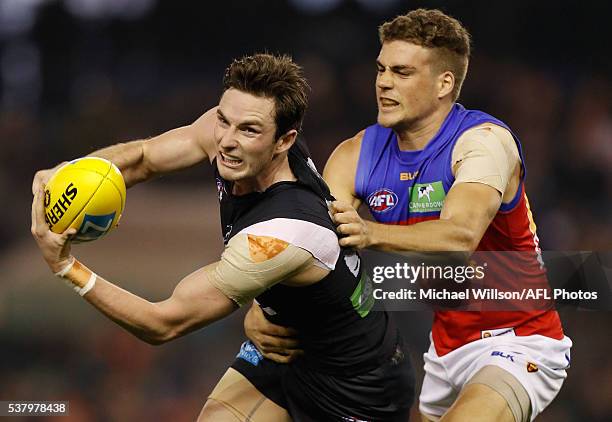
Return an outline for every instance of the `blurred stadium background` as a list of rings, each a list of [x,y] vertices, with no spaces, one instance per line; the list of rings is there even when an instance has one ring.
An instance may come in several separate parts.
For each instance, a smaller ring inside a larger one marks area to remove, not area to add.
[[[212,387],[234,357],[243,338],[242,312],[205,330],[158,348],[141,343],[101,316],[50,275],[29,234],[30,183],[34,172],[116,142],[151,136],[192,121],[218,100],[223,69],[233,57],[264,50],[289,53],[303,66],[313,89],[304,131],[320,169],[335,145],[375,120],[374,61],[378,51],[377,25],[416,6],[439,7],[460,19],[473,34],[474,48],[470,71],[460,100],[466,107],[483,109],[507,122],[523,140],[528,170],[527,186],[544,250],[612,250],[612,56],[610,52],[612,7],[609,2],[512,1],[264,0],[210,2],[155,0],[0,0],[0,193],[5,210],[0,228],[0,400],[70,400],[70,421],[194,420]],[[121,228],[104,240],[75,248],[75,253],[100,274],[153,301],[167,297],[180,277],[216,258],[222,248],[214,183],[206,165],[130,190]],[[572,367],[563,390],[539,421],[612,421],[612,313],[560,309],[565,329],[574,342]],[[397,314],[411,349],[418,380],[431,320],[426,312]]]

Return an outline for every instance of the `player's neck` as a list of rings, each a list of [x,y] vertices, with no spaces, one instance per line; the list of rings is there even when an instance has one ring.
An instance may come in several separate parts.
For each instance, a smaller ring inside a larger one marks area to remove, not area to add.
[[[295,181],[297,180],[290,167],[287,155],[283,156],[277,156],[257,175],[255,177],[243,180],[238,180],[234,183],[233,194],[238,195],[242,195],[253,192],[262,192],[274,184],[283,181]]]
[[[397,136],[399,149],[405,151],[416,150],[420,150],[424,149],[431,139],[436,135],[452,108],[452,104],[448,104],[440,107],[430,114],[420,119],[414,121],[394,130]]]

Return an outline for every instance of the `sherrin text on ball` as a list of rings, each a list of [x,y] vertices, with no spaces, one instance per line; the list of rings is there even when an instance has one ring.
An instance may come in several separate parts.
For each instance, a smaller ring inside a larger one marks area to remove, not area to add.
[[[51,230],[56,233],[62,233],[69,228],[77,228],[77,233],[73,239],[77,242],[92,241],[104,235],[117,225],[125,206],[126,192],[126,186],[120,171],[114,164],[107,160],[95,157],[86,157],[74,160],[61,167],[51,178],[45,186],[45,219]]]

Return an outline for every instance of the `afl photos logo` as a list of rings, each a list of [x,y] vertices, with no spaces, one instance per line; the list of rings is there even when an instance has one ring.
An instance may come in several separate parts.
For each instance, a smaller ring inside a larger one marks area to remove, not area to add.
[[[390,210],[395,207],[398,201],[398,197],[394,192],[389,189],[384,188],[373,193],[368,197],[367,201],[370,209],[374,212],[381,213],[386,212]]]

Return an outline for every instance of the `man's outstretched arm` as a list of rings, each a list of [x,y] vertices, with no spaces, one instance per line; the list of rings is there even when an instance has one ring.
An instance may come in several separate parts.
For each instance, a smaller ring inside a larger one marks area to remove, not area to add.
[[[32,224],[31,231],[37,242],[45,260],[53,272],[63,277],[89,302],[108,317],[141,339],[151,344],[161,344],[209,324],[226,316],[239,307],[234,302],[210,283],[218,263],[211,264],[192,273],[179,282],[170,298],[158,303],[150,302],[119,287],[92,272],[70,254],[70,238],[76,230],[70,229],[61,235],[50,231],[44,219],[44,208],[42,202],[42,188],[35,195],[32,207]]]
[[[90,303],[108,317],[144,341],[151,344],[161,344],[179,337],[206,326],[228,315],[239,307],[210,283],[210,274],[218,263],[214,263],[199,269],[181,280],[170,297],[164,301],[152,303],[117,286],[98,276],[95,285],[84,297]],[[70,279],[70,273],[66,276]]]
[[[57,275],[67,280],[80,295],[108,317],[141,339],[152,344],[160,344],[205,326],[224,317],[277,283],[284,281],[299,285],[310,284],[324,278],[329,271],[316,266],[313,255],[305,249],[273,237],[239,234],[230,239],[219,262],[201,268],[180,281],[170,298],[161,302],[153,303],[131,293],[98,276],[72,256],[70,252],[70,237],[76,233],[76,229],[69,229],[61,235],[50,231],[45,221],[43,201],[44,194],[41,186],[35,195],[32,206],[32,233],[48,266]]]
[[[173,129],[152,138],[116,144],[96,151],[88,155],[107,159],[115,164],[121,171],[127,187],[150,179],[158,175],[181,169],[187,168],[205,160],[211,160],[215,154],[214,128],[216,123],[216,107],[204,114],[194,122],[189,125]],[[32,194],[36,192],[41,184],[45,184],[48,180],[63,163],[51,169],[38,171],[34,177],[32,185]]]

